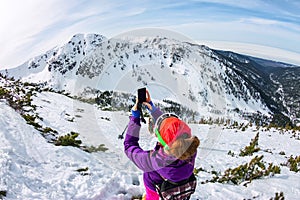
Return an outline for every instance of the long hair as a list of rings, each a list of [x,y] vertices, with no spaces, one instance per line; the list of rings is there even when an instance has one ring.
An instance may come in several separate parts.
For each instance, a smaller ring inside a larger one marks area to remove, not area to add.
[[[196,152],[199,145],[200,145],[200,141],[197,136],[189,137],[185,134],[184,134],[178,138],[174,141],[170,147],[170,149],[168,150],[170,154],[181,160],[186,160],[193,156]]]

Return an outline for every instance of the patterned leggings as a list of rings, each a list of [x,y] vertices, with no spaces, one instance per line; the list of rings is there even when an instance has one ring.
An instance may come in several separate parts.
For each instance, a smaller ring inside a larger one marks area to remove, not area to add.
[[[146,200],[159,200],[159,196],[156,191],[154,191],[150,189],[146,186],[145,185],[146,191]]]

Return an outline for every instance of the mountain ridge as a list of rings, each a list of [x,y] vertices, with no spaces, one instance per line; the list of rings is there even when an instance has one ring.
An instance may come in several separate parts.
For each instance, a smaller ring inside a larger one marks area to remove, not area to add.
[[[109,39],[97,34],[78,34],[73,36],[69,42],[61,47],[54,48],[14,69],[10,69],[2,72],[25,81],[43,83],[56,90],[64,90],[74,95],[80,95],[88,88],[103,90],[117,90],[131,93],[139,86],[146,86],[155,91],[165,87],[175,94],[174,100],[191,107],[201,113],[233,115],[237,108],[240,115],[247,113],[261,113],[265,115],[278,115],[286,120],[273,122],[283,125],[291,120],[295,125],[300,118],[299,113],[299,97],[296,93],[299,76],[297,72],[300,68],[285,64],[229,52],[214,50],[206,46],[173,40],[163,37],[124,39],[115,38]],[[294,82],[286,81],[294,76]],[[274,67],[269,65],[274,62]],[[158,82],[162,85],[157,86]],[[290,84],[293,88],[289,89]]]

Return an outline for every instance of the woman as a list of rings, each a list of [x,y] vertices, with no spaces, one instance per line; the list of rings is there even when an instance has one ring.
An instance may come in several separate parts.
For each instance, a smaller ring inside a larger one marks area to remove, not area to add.
[[[139,168],[144,172],[143,177],[144,183],[146,190],[146,200],[159,200],[159,195],[156,191],[156,185],[160,185],[166,178],[171,182],[177,183],[187,179],[191,176],[193,172],[197,149],[200,143],[199,139],[196,137],[192,137],[190,129],[187,124],[174,115],[170,114],[163,114],[158,107],[157,109],[152,102],[148,90],[147,93],[147,102],[144,102],[151,114],[155,122],[155,133],[159,141],[155,147],[154,150],[148,151],[143,150],[139,145],[139,134],[141,126],[140,121],[140,112],[137,108],[138,104],[136,103],[132,110],[132,115],[129,122],[124,144],[125,152],[129,159]]]

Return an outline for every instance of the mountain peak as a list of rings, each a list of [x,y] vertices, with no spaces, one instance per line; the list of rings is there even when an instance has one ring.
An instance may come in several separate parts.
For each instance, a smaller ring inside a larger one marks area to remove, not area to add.
[[[297,115],[293,118],[300,118],[297,114],[298,110],[293,103],[289,103],[286,99],[299,99],[292,90],[288,90],[289,76],[297,76],[295,69],[277,67],[273,70],[266,70],[263,64],[267,62],[259,62],[251,57],[230,52],[215,51],[205,46],[174,40],[159,36],[155,37],[119,38],[108,39],[98,34],[76,34],[64,45],[53,49],[40,56],[35,57],[17,68],[8,70],[8,74],[25,81],[38,83],[42,82],[56,90],[64,90],[74,95],[79,95],[88,88],[99,90],[115,90],[130,92],[140,86],[162,85],[175,93],[179,100],[192,106],[204,113],[227,113],[238,109],[241,114],[258,112],[268,115],[269,112],[285,113],[286,116]],[[281,72],[289,75],[285,77],[280,76]],[[268,67],[274,62],[268,61]],[[296,88],[296,81],[292,88]]]
[[[86,42],[88,44],[97,44],[95,45],[99,44],[105,40],[106,38],[105,36],[98,34],[84,34],[81,33],[73,35],[68,43],[73,43],[71,42],[77,43]]]

